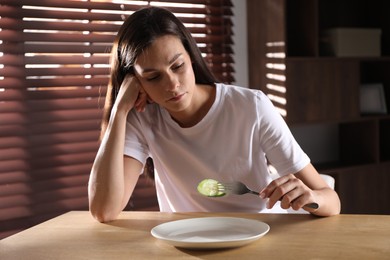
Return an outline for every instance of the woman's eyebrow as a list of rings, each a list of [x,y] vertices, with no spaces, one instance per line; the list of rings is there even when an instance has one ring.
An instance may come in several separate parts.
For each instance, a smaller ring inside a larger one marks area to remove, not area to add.
[[[179,53],[175,54],[168,62],[168,66],[169,65],[175,62],[182,54],[183,53]],[[144,69],[143,69],[142,73],[146,73],[156,71],[156,69],[152,68],[146,68]]]
[[[173,56],[173,57],[169,62],[169,64],[171,64],[183,54],[181,53],[177,53],[177,54]]]

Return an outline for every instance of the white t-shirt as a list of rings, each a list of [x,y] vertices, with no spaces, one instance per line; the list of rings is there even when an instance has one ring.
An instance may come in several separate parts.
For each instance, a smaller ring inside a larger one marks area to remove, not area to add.
[[[262,91],[226,85],[218,83],[216,87],[216,99],[206,116],[195,126],[188,128],[182,128],[173,120],[165,109],[156,104],[148,105],[145,112],[138,113],[133,109],[129,114],[127,123],[124,154],[132,157],[144,163],[149,156],[153,158],[155,169],[155,178],[158,200],[161,211],[166,212],[205,211],[222,212],[262,212],[265,208],[265,201],[259,197],[251,194],[241,195],[231,195],[214,198],[205,197],[197,192],[197,186],[200,181],[206,178],[215,179],[222,182],[241,181],[252,189],[259,191],[265,187],[272,179],[267,169],[266,156],[281,176],[297,172],[307,165],[310,161],[295,140],[283,119]]]

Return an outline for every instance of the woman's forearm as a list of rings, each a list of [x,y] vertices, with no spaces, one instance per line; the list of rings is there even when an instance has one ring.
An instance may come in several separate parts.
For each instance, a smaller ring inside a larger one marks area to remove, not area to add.
[[[101,222],[105,222],[115,219],[122,210],[124,206],[125,195],[124,186],[124,158],[123,154],[125,134],[126,120],[127,113],[117,111],[113,111],[112,115],[105,133],[93,164],[90,176],[88,189],[89,195],[89,205],[92,215]]]

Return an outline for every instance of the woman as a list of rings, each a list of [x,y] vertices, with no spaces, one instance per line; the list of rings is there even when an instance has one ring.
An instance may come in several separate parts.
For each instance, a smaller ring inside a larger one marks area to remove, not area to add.
[[[127,204],[148,157],[154,158],[155,180],[160,210],[169,212],[192,211],[236,211],[259,212],[272,208],[279,199],[282,208],[304,209],[318,216],[328,216],[340,213],[340,202],[336,193],[328,187],[311,164],[309,159],[296,142],[285,123],[265,95],[260,91],[217,83],[214,77],[207,67],[190,33],[172,13],[162,8],[151,7],[137,11],[126,20],[119,31],[113,47],[110,83],[106,98],[101,144],[91,171],[89,186],[90,211],[95,218],[103,222],[114,220]],[[233,195],[212,199],[198,194],[196,187],[206,177],[226,182],[236,180],[241,181],[260,191],[260,196],[247,195],[237,196]],[[266,157],[282,176],[273,181],[268,173]],[[319,208],[315,210],[303,206],[313,202],[319,203]]]

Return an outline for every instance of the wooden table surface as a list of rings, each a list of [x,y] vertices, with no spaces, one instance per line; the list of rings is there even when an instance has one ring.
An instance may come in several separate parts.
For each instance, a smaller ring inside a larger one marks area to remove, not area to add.
[[[149,212],[123,212],[116,221],[104,224],[95,221],[87,211],[72,211],[2,240],[0,240],[0,259],[4,260],[27,259],[126,259],[241,259],[314,259],[390,259],[390,215],[342,215],[325,218],[316,217],[306,214],[258,214],[236,213],[171,213]],[[154,227],[162,223],[179,219],[212,216],[222,216],[237,217],[260,220],[270,225],[270,231],[263,237],[245,246],[227,249],[209,250],[191,250],[177,248],[153,237],[149,231]]]

